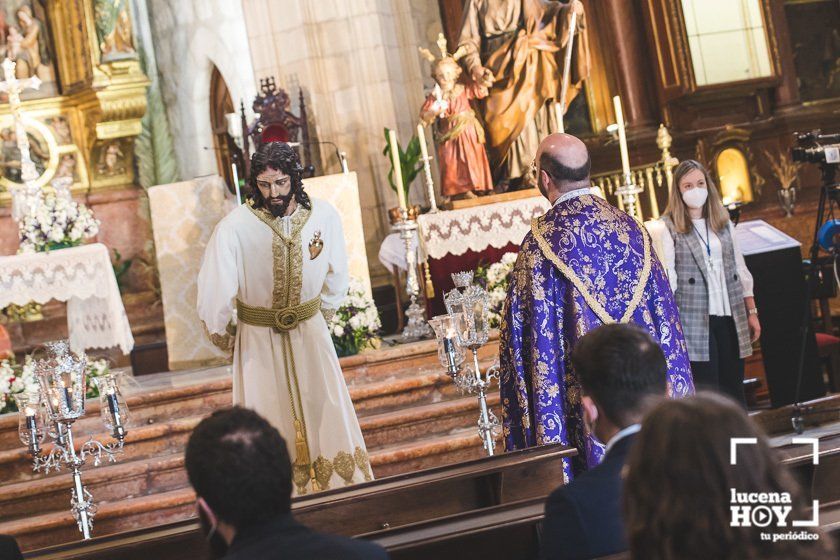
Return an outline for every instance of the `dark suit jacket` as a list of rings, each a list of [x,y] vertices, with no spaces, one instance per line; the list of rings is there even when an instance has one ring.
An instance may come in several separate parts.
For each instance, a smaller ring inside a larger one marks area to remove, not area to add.
[[[557,489],[547,499],[543,526],[541,558],[546,560],[565,559],[586,559],[609,555],[627,550],[622,513],[622,486],[621,471],[636,434],[631,434],[619,440],[613,445],[601,464],[575,478],[572,482]]]
[[[23,560],[22,554],[14,538],[6,535],[0,535],[0,560]]]
[[[234,539],[224,560],[308,560],[312,559],[329,560],[388,560],[389,556],[385,550],[376,544],[337,536],[316,533],[294,520],[292,514],[286,514],[259,526],[240,531]]]

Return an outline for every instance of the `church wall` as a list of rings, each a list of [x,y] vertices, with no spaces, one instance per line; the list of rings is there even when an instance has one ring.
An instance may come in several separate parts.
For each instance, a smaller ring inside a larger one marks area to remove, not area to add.
[[[176,3],[165,0],[147,0],[163,98],[166,105],[182,180],[217,173],[210,119],[209,97],[210,77],[214,65],[218,68],[230,90],[231,96],[237,105],[240,99],[252,99],[256,93],[242,9],[240,3],[227,0],[180,0]]]
[[[432,47],[441,27],[437,3],[433,0],[326,1],[322,0],[242,0],[255,80],[274,76],[278,85],[288,91],[293,100],[292,111],[297,112],[298,87],[303,87],[313,139],[335,142],[347,155],[350,168],[358,173],[362,211],[365,221],[366,246],[373,284],[388,282],[388,273],[377,259],[380,241],[391,231],[386,216],[387,209],[397,205],[396,195],[387,183],[388,161],[380,154],[384,145],[383,127],[396,128],[403,146],[415,131],[418,111],[424,96],[424,87],[430,87],[429,69],[419,56],[418,46]],[[330,146],[320,150],[325,173],[338,172],[340,167]],[[427,204],[422,178],[418,177],[411,196],[412,203]]]

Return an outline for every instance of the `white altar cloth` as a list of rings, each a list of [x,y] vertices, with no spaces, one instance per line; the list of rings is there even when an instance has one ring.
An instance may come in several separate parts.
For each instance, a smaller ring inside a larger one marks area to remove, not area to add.
[[[0,309],[12,304],[23,305],[33,301],[42,304],[52,299],[67,303],[68,332],[71,348],[75,351],[119,347],[125,355],[133,349],[134,341],[113,270],[107,247],[99,242],[77,247],[45,252],[0,257]]]
[[[479,253],[490,247],[500,249],[511,243],[520,244],[530,229],[532,219],[545,213],[551,205],[543,196],[527,198],[460,209],[423,214],[418,217],[418,221],[425,251],[429,258],[435,260],[451,255],[459,256],[470,250]]]

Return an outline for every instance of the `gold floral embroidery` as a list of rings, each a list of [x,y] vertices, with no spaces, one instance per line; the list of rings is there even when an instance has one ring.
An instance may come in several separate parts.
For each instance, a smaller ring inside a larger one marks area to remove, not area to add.
[[[319,485],[321,490],[328,490],[330,481],[334,469],[332,462],[320,455],[313,464],[316,479]]]
[[[303,495],[307,494],[307,487],[310,481],[310,465],[301,465],[296,462],[292,464],[293,479],[299,495]]]
[[[325,320],[329,323],[330,320],[334,317],[336,313],[335,309],[326,308],[322,307],[321,310],[322,315],[323,315]]]
[[[353,457],[350,453],[340,451],[336,456],[333,462],[335,471],[344,481],[346,486],[352,483],[356,467]]]
[[[369,458],[367,452],[360,447],[356,447],[354,453],[354,458],[357,466],[364,476],[365,481],[371,481],[372,479]]]
[[[569,279],[596,315],[606,324],[619,322],[626,323],[631,319],[633,314],[640,303],[651,272],[651,254],[650,241],[647,235],[642,231],[644,243],[643,264],[639,280],[632,293],[632,297],[622,317],[618,320],[612,317],[605,308],[603,302],[593,295],[579,276],[557,256],[545,238],[544,232],[548,232],[550,223],[542,224],[539,218],[534,218],[531,230],[535,240],[541,251],[560,271],[565,277]]]
[[[236,330],[236,326],[231,323],[229,323],[224,334],[214,333],[210,333],[205,324],[202,320],[202,325],[205,333],[211,342],[213,344],[223,351],[229,353],[233,351],[235,343]]]

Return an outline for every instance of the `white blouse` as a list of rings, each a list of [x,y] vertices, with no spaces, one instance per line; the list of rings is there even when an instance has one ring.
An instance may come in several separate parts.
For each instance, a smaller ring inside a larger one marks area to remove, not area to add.
[[[709,229],[709,242],[711,268],[708,262],[705,263],[708,281],[709,297],[709,314],[713,316],[728,316],[732,314],[726,286],[722,249],[722,245],[717,235],[713,230]],[[660,221],[647,223],[655,247],[667,272],[672,290],[676,291],[678,284],[675,260],[675,249],[674,242],[667,227]],[[742,287],[744,297],[752,297],[754,281],[752,276],[747,267],[739,247],[732,222],[728,226],[733,245],[737,271]],[[692,220],[694,225],[691,234],[697,236],[704,255],[707,254],[706,243],[706,226],[704,218]]]

